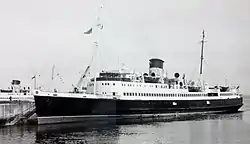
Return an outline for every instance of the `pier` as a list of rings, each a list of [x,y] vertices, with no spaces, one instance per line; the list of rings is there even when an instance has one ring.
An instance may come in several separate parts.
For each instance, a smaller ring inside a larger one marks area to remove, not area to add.
[[[0,104],[0,126],[8,126],[26,124],[31,124],[36,123],[36,115],[35,113],[36,111],[34,102],[20,101],[19,102],[15,102],[5,103]]]

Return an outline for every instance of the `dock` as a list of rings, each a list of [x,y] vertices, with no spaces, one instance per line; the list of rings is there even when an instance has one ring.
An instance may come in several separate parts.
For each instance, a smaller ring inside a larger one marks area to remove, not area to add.
[[[31,124],[37,124],[35,104],[34,102],[22,101],[14,101],[9,103],[4,103],[0,104],[0,125],[1,127],[8,126],[16,125]]]

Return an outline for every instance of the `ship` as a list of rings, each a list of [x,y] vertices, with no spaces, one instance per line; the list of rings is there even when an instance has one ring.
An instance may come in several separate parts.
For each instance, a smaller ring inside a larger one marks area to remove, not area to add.
[[[79,122],[91,119],[106,118],[124,118],[150,116],[159,116],[178,113],[182,114],[189,113],[237,112],[243,105],[243,97],[239,90],[239,86],[213,86],[192,81],[188,81],[184,75],[180,77],[180,73],[174,73],[173,77],[169,78],[164,75],[164,60],[157,58],[151,58],[149,61],[149,69],[148,73],[129,72],[124,70],[116,71],[101,71],[98,76],[90,79],[87,84],[87,87],[83,87],[81,88],[86,91],[80,91],[76,87],[73,92],[64,93],[35,90],[34,94],[38,124],[62,123]],[[199,74],[203,74],[201,70]],[[86,76],[85,74],[82,78]]]
[[[134,118],[155,117],[170,116],[193,113],[206,113],[229,112],[236,112],[243,106],[243,97],[239,90],[239,86],[220,85],[208,85],[203,78],[203,50],[205,39],[205,34],[203,29],[202,36],[201,59],[199,76],[199,80],[195,81],[191,81],[186,78],[185,74],[174,73],[172,77],[168,77],[164,69],[164,60],[154,57],[149,59],[148,68],[148,72],[144,73],[125,70],[127,69],[109,70],[110,71],[104,70],[99,72],[97,76],[94,71],[94,76],[90,77],[89,74],[90,68],[97,64],[97,60],[92,66],[89,65],[79,80],[80,83],[87,79],[86,86],[82,86],[78,83],[74,90],[70,92],[46,91],[34,90],[34,95],[38,124],[72,123],[89,121],[99,119],[103,120],[110,119],[127,119]],[[97,41],[95,41],[96,51],[99,45]],[[97,24],[99,30],[101,24]],[[92,29],[86,32],[90,33]]]
[[[21,85],[21,81],[16,79],[15,79],[11,81],[11,84],[9,88],[7,89],[0,89],[0,103],[4,103],[17,102],[34,102],[34,97],[32,93],[32,91],[30,87],[22,87]]]

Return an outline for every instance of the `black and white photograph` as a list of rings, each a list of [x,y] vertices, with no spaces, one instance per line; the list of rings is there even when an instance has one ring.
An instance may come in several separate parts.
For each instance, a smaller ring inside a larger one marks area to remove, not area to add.
[[[250,83],[250,22],[250,0],[103,0],[0,0],[0,144],[250,144]]]

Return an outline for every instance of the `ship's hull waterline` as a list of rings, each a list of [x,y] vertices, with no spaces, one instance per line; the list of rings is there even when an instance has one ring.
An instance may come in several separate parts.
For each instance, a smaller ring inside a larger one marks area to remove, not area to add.
[[[101,120],[112,119],[135,118],[152,117],[169,116],[171,117],[177,114],[197,113],[226,112],[236,112],[243,104],[242,97],[229,98],[225,99],[221,99],[187,100],[132,100],[110,99],[94,99],[84,98],[64,97],[42,96],[35,96],[36,111],[38,118],[38,124],[64,123],[77,122],[82,122],[90,120]]]

